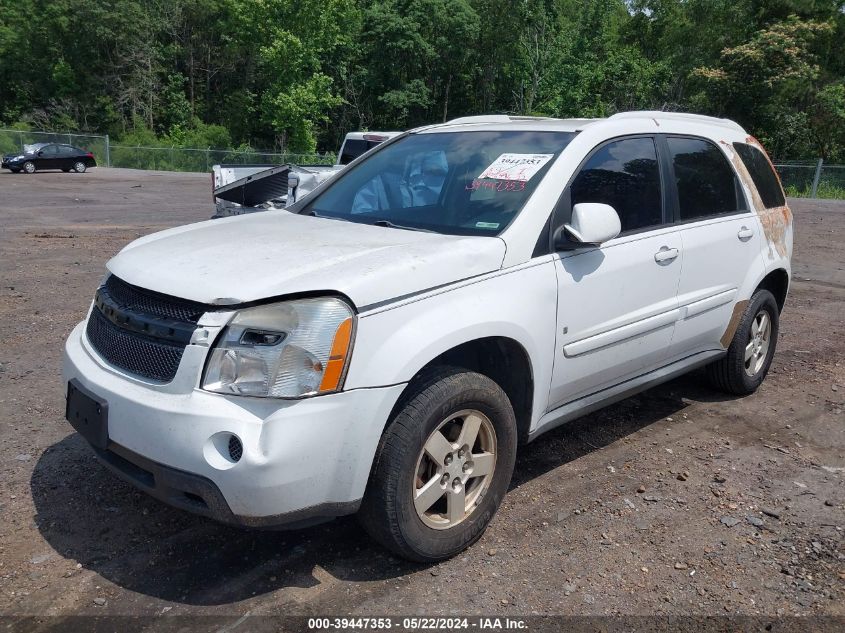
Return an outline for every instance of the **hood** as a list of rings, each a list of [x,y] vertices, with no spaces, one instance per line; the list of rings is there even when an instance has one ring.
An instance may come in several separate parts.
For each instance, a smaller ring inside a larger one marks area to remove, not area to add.
[[[285,211],[272,211],[208,221],[180,227],[149,235],[132,242],[107,263],[108,270],[128,283],[161,293],[209,304],[225,305],[243,303],[294,293],[322,291],[343,293],[361,307],[500,269],[505,253],[505,242],[499,238],[450,236],[298,215]]]

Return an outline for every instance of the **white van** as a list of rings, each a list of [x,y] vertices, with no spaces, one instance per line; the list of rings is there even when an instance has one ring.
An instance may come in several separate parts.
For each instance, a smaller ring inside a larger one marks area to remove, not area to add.
[[[790,276],[792,221],[778,178],[761,146],[733,121],[683,114],[632,111],[602,120],[563,120],[498,116],[471,117],[415,130],[386,141],[286,211],[234,217],[175,228],[135,240],[112,259],[86,319],[69,335],[65,356],[68,419],[114,472],[166,503],[229,523],[247,526],[302,525],[354,512],[377,541],[410,560],[433,561],[455,555],[480,537],[507,491],[518,447],[560,424],[698,367],[705,367],[716,387],[736,395],[750,394],[761,384],[771,364]]]

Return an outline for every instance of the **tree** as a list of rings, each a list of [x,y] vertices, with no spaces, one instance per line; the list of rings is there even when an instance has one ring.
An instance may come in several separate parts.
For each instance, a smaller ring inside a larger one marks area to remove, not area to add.
[[[818,61],[817,51],[833,32],[833,26],[828,22],[809,21],[791,16],[784,21],[758,31],[746,42],[722,50],[718,66],[696,68],[691,75],[699,81],[700,91],[695,97],[695,103],[712,105],[718,114],[727,116],[744,124],[777,155],[784,147],[784,114],[805,111],[819,94],[821,71]],[[827,151],[824,147],[817,144],[817,152]]]

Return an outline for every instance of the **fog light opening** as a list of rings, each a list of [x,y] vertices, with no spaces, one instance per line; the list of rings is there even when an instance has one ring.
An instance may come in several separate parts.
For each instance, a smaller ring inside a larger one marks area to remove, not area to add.
[[[243,454],[243,446],[241,441],[236,435],[230,435],[228,442],[228,451],[230,459],[234,462],[238,462],[241,458]]]
[[[225,431],[216,433],[207,439],[203,447],[203,454],[206,461],[209,465],[218,470],[224,471],[234,467],[242,459],[244,451],[242,440],[230,432]]]

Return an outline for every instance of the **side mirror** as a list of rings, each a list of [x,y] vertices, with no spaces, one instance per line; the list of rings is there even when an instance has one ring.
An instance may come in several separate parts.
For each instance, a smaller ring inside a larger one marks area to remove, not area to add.
[[[570,222],[560,229],[555,241],[557,247],[567,248],[561,242],[569,238],[570,249],[573,243],[587,245],[599,245],[616,237],[621,231],[621,221],[613,206],[601,203],[577,203],[573,208]]]
[[[297,189],[299,185],[299,175],[294,173],[288,172],[288,185],[287,202],[286,206],[289,206],[295,202],[297,198]]]
[[[41,156],[43,155],[43,151],[38,151],[37,154],[37,156]]]

